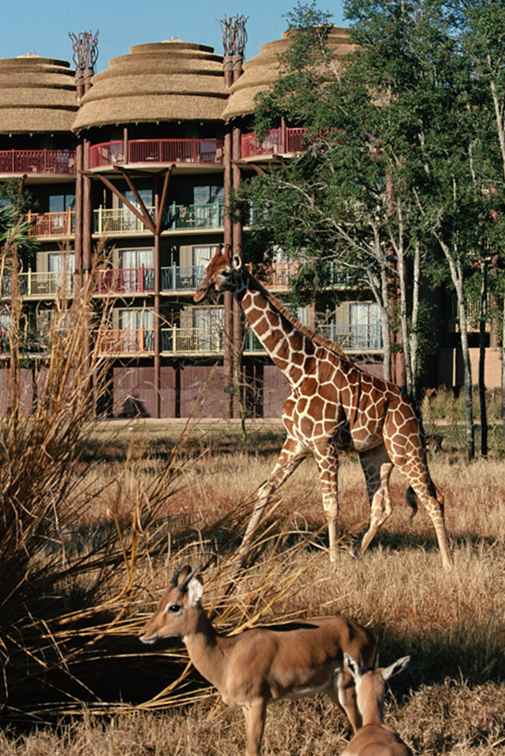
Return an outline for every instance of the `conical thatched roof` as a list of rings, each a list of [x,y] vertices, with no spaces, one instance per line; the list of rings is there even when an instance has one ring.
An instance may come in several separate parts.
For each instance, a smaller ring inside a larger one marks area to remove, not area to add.
[[[82,100],[80,110],[74,124],[75,130],[108,124],[119,124],[177,120],[195,120],[213,121],[222,119],[222,113],[228,95],[224,82],[222,57],[214,54],[213,47],[188,43],[178,40],[170,40],[164,42],[138,45],[131,48],[130,54],[112,59],[106,71],[94,77],[92,87]]]
[[[285,33],[282,39],[265,44],[261,49],[259,54],[244,64],[244,74],[231,86],[231,94],[223,114],[225,120],[239,116],[243,116],[254,112],[256,95],[269,89],[279,78],[281,71],[281,58],[289,46],[290,42],[289,33]],[[335,59],[346,56],[355,47],[350,41],[349,30],[335,27],[329,33],[328,41],[330,47],[334,52]]]
[[[43,57],[33,54],[7,59],[0,59],[0,133],[47,132],[59,132],[70,131],[77,109],[76,91],[74,75],[67,62]]]

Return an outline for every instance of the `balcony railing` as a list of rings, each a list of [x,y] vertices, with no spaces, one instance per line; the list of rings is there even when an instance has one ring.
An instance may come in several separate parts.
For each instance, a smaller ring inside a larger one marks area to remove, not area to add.
[[[21,354],[35,354],[40,355],[49,352],[49,341],[48,334],[35,333],[21,334],[14,338]],[[5,355],[10,353],[11,347],[10,335],[8,329],[2,328],[0,331],[0,355]]]
[[[166,212],[165,230],[207,228],[222,228],[224,221],[224,207],[221,203],[184,205],[171,204]],[[135,233],[142,232],[146,230],[143,222],[126,207],[118,208],[99,208],[94,211],[94,229],[96,233],[102,234]],[[154,207],[146,207],[152,216]]]
[[[203,164],[221,163],[223,155],[223,141],[218,139],[203,139],[181,138],[179,139],[151,139],[129,140],[125,143],[121,140],[111,141],[93,145],[89,149],[89,169],[118,164],[147,163],[186,163]]]
[[[169,229],[188,228],[219,228],[223,226],[224,222],[224,205],[219,202],[205,204],[181,205],[174,204],[169,206],[168,213],[167,223]]]
[[[223,352],[224,348],[224,333],[222,329],[204,329],[177,327],[161,329],[161,351],[165,353],[182,354],[218,354]]]
[[[68,270],[57,272],[34,272],[30,271],[18,274],[18,280],[19,292],[22,296],[29,297],[38,297],[53,296],[72,297],[74,289],[74,276],[73,271]],[[9,275],[5,274],[2,280],[2,289],[1,293],[2,297],[12,297],[12,279]]]
[[[17,174],[21,173],[32,174],[71,175],[75,175],[75,153],[73,150],[59,149],[50,149],[22,150],[12,149],[10,150],[0,150],[0,174]]]
[[[149,268],[142,266],[138,268],[118,268],[98,270],[96,274],[96,291],[100,294],[123,293],[137,293],[150,292],[154,291],[155,283],[155,273],[154,268]]]
[[[266,155],[285,154],[301,152],[305,149],[305,144],[306,128],[276,128],[269,131],[262,141],[258,141],[254,132],[241,135],[241,158]]]
[[[94,211],[94,231],[100,234],[107,233],[117,233],[142,232],[146,230],[143,222],[126,207],[114,208],[110,209],[100,207]],[[147,207],[148,211],[152,213],[154,207]]]
[[[101,329],[97,335],[97,340],[98,349],[101,354],[130,354],[149,353],[154,351],[154,331],[151,329]]]
[[[31,225],[30,232],[32,235],[40,237],[51,236],[72,236],[75,232],[75,212],[71,210],[61,212],[31,213],[27,213],[27,219]]]
[[[204,271],[204,266],[178,266],[174,265],[169,267],[165,267],[161,269],[161,289],[165,291],[176,290],[181,291],[186,290],[190,291],[195,290],[202,279]]]
[[[382,329],[380,323],[348,325],[343,325],[334,323],[317,326],[316,332],[328,339],[337,343],[345,350],[354,350],[381,351],[383,347]]]

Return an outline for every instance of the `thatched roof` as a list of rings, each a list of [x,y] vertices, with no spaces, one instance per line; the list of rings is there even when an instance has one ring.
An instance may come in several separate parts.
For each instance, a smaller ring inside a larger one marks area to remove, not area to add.
[[[170,40],[164,42],[138,45],[131,48],[130,54],[112,59],[106,71],[94,77],[92,87],[82,100],[80,110],[74,123],[74,130],[109,124],[119,124],[177,120],[193,120],[216,121],[222,119],[222,113],[228,95],[224,81],[222,57],[214,54],[213,48],[207,46],[187,43],[179,40]]]
[[[0,133],[53,132],[70,131],[77,109],[76,91],[74,73],[67,62],[33,55],[24,55],[16,58],[0,59]]]
[[[281,73],[281,58],[289,46],[290,42],[289,34],[285,33],[282,39],[265,44],[261,49],[259,54],[244,64],[244,74],[231,86],[231,94],[223,114],[225,120],[252,113],[255,109],[255,98],[258,93],[268,90],[278,79]],[[334,27],[329,34],[328,43],[333,52],[336,62],[351,52],[354,46],[350,41],[348,29]]]

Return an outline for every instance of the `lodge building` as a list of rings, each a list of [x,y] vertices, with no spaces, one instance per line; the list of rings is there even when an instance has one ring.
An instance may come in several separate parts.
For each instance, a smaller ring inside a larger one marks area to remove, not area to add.
[[[134,46],[128,54],[112,59],[104,71],[95,75],[91,65],[77,56],[75,72],[67,62],[30,55],[0,60],[0,182],[21,178],[31,200],[28,221],[38,249],[19,275],[24,311],[36,338],[26,347],[32,360],[43,360],[43,341],[57,297],[71,298],[81,277],[93,275],[94,302],[111,301],[110,322],[94,335],[109,366],[110,394],[99,410],[102,416],[118,417],[135,413],[152,417],[234,417],[245,411],[254,416],[276,417],[287,392],[283,376],[271,363],[257,339],[245,327],[238,306],[228,294],[215,304],[193,305],[192,294],[214,249],[223,244],[241,251],[248,225],[227,212],[232,194],[242,180],[281,156],[287,159],[304,149],[304,130],[281,122],[261,142],[255,138],[252,116],[257,93],[269,87],[279,75],[279,56],[290,42],[286,37],[265,45],[257,56],[244,64],[241,53],[218,55],[212,47],[175,40]],[[356,291],[335,275],[322,303],[299,310],[298,318],[339,343],[372,371],[380,373],[383,353],[378,308],[365,293]],[[287,293],[294,266],[279,255],[262,273],[265,284],[280,296]],[[336,60],[351,49],[347,30],[335,28],[329,38]],[[7,357],[8,341],[0,335],[0,362]],[[8,327],[8,313],[0,315],[0,330]],[[3,286],[2,297],[8,301],[8,286]],[[31,403],[29,386],[25,391],[27,404]]]

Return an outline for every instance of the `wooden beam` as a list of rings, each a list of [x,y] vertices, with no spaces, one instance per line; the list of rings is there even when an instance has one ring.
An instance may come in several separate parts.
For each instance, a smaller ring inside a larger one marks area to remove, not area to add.
[[[129,201],[111,181],[106,177],[100,174],[92,174],[98,177],[101,182],[119,199],[121,203],[125,205],[136,218],[145,224],[145,218],[143,213]],[[148,227],[154,232],[154,225]]]
[[[167,170],[164,177],[161,197],[160,202],[157,209],[157,213],[155,233],[158,237],[160,235],[163,216],[165,209],[166,202],[168,191],[169,181],[173,170],[175,166],[174,162]]]
[[[156,234],[156,229],[154,221],[147,208],[137,188],[125,169],[121,167],[117,167],[123,177],[126,181],[130,189],[133,193],[137,201],[144,216],[144,224],[148,226],[152,233]]]

